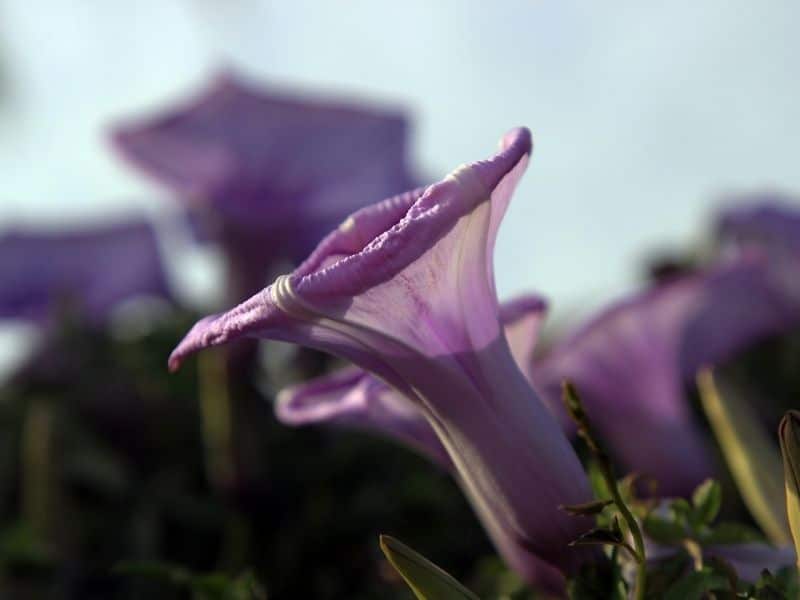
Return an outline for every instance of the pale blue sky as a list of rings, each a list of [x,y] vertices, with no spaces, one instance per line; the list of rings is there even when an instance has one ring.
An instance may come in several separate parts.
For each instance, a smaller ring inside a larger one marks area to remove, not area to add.
[[[155,215],[165,206],[164,198],[105,151],[102,128],[115,117],[154,107],[199,85],[216,66],[227,63],[268,82],[316,91],[333,91],[408,106],[415,116],[413,143],[415,162],[437,177],[464,161],[485,157],[505,130],[520,123],[532,128],[535,142],[534,159],[502,229],[496,256],[501,296],[533,288],[549,296],[556,309],[595,306],[633,285],[643,253],[654,248],[686,245],[700,236],[722,194],[768,188],[799,191],[800,85],[798,73],[800,4],[795,1],[709,0],[651,4],[631,1],[523,0],[495,2],[455,0],[388,2],[365,0],[268,2],[256,0],[153,0],[121,1],[5,0],[0,5],[0,64],[4,94],[0,98],[0,227],[21,222],[61,223],[143,212]]]

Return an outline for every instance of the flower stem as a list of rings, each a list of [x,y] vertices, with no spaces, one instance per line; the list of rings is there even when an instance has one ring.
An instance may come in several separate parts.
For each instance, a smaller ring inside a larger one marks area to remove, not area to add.
[[[22,431],[22,508],[25,518],[37,536],[45,540],[49,538],[52,532],[52,508],[54,504],[53,496],[56,492],[54,481],[54,435],[52,410],[48,403],[36,398],[29,404]]]
[[[198,363],[200,407],[206,456],[206,470],[210,483],[219,490],[227,490],[235,480],[235,456],[233,444],[233,409],[227,379],[226,357],[223,350],[215,349],[199,355]]]
[[[566,380],[563,385],[563,396],[568,412],[578,428],[578,435],[583,438],[596,460],[601,474],[611,496],[611,499],[622,517],[633,539],[637,569],[633,596],[635,600],[641,600],[645,599],[646,577],[646,556],[642,532],[638,522],[620,493],[617,480],[613,471],[613,466],[609,457],[601,445],[591,426],[576,388]]]

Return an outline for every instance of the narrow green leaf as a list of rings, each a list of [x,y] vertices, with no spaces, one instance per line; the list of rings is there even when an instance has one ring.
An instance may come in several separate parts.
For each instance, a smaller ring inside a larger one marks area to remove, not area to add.
[[[598,498],[605,500],[611,500],[611,493],[605,480],[601,468],[596,460],[589,460],[587,466],[587,472],[594,495]]]
[[[403,578],[414,593],[418,600],[478,600],[477,596],[468,590],[455,579],[443,570],[407,546],[390,536],[380,535],[380,546],[387,559]]]
[[[722,492],[719,483],[711,479],[707,479],[695,489],[692,498],[693,509],[692,514],[692,522],[694,526],[709,525],[713,522],[720,510],[722,499]]]
[[[800,412],[793,410],[786,413],[779,424],[779,438],[784,468],[786,509],[791,533],[796,551],[800,552]]]
[[[559,508],[571,515],[578,516],[590,516],[598,514],[603,511],[604,508],[612,504],[613,500],[597,500],[580,504],[570,505],[561,505]]]
[[[734,387],[723,378],[719,379],[719,387],[710,369],[698,372],[697,381],[703,408],[741,495],[752,516],[772,542],[780,545],[791,541],[785,511],[783,481],[780,456],[766,432],[758,425],[759,421],[753,410],[753,404],[736,391]]]
[[[570,546],[593,545],[605,545],[624,546],[624,541],[622,535],[617,531],[604,528],[595,528],[581,535],[581,536],[569,543]]]

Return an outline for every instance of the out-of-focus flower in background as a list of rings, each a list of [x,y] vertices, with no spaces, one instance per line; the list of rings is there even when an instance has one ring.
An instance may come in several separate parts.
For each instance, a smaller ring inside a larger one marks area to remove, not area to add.
[[[40,231],[26,230],[8,231],[0,235],[0,318],[41,321],[53,318],[61,308],[74,310],[81,319],[97,324],[105,321],[118,304],[136,297],[171,299],[171,294],[154,231],[147,222],[137,221],[66,231]]]
[[[70,408],[111,436],[114,442],[134,449],[148,444],[141,434],[147,427],[143,415],[163,401],[166,394],[152,386],[149,394],[144,394],[135,374],[115,360],[116,334],[140,336],[149,330],[174,304],[174,296],[166,273],[156,232],[147,220],[132,220],[66,229],[17,229],[0,234],[0,320],[25,320],[32,323],[39,334],[32,350],[4,382],[8,387],[37,397],[70,398]]]
[[[755,260],[743,260],[712,267],[706,271],[679,277],[620,300],[553,345],[549,351],[533,365],[533,380],[553,406],[557,406],[562,381],[569,378],[581,392],[589,415],[614,454],[627,470],[656,478],[660,495],[686,495],[704,479],[715,473],[709,445],[692,411],[684,389],[701,367],[716,365],[765,337],[779,333],[797,321],[797,311],[769,286],[765,262]]]
[[[267,284],[282,263],[298,264],[314,247],[322,237],[350,213],[366,205],[413,187],[407,159],[407,122],[403,112],[368,106],[361,102],[314,99],[262,88],[229,72],[217,75],[198,96],[150,118],[131,121],[115,127],[111,140],[123,157],[150,177],[164,185],[192,210],[202,232],[220,241],[229,258],[231,301],[241,300]]]
[[[792,253],[800,256],[800,211],[797,207],[797,199],[790,196],[774,193],[748,194],[729,198],[730,207],[721,211],[716,220],[716,235],[722,242],[747,247],[768,248],[773,253]]]
[[[716,235],[723,252],[740,254],[761,253],[769,261],[770,281],[776,291],[791,300],[796,306],[800,307],[800,209],[797,208],[796,199],[776,193],[765,193],[736,196],[730,199],[731,208],[721,211],[717,218],[716,227]]]
[[[586,520],[561,512],[558,505],[584,502],[591,498],[586,475],[559,424],[535,393],[515,362],[503,333],[494,281],[493,252],[498,228],[515,188],[527,166],[531,143],[529,131],[521,129],[509,132],[501,141],[501,151],[491,159],[460,167],[435,186],[398,196],[357,212],[327,237],[299,268],[227,313],[203,319],[188,333],[169,359],[174,370],[190,353],[248,335],[294,342],[337,354],[378,375],[412,401],[430,423],[453,462],[461,484],[487,528],[502,549],[511,544],[516,553],[529,556],[528,566],[520,572],[534,581],[541,570],[541,559],[570,571],[588,554],[566,546],[589,525]]]

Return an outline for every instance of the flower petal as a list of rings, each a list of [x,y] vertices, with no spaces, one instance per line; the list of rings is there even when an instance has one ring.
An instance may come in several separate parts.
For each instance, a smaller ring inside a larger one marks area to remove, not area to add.
[[[704,549],[704,556],[717,556],[729,562],[736,570],[740,578],[753,584],[758,581],[765,568],[776,574],[781,568],[793,566],[795,562],[795,552],[792,546],[773,547],[765,543],[752,542],[738,544],[710,546]]]
[[[276,415],[283,423],[294,426],[323,423],[372,431],[386,435],[419,450],[435,463],[449,469],[453,467],[445,449],[421,411],[408,399],[377,377],[358,368],[351,366],[283,390],[276,399]],[[546,304],[541,297],[532,295],[518,298],[501,306],[500,314],[514,357],[521,369],[528,369],[539,326],[544,315]]]
[[[800,307],[800,228],[800,212],[796,205],[797,200],[777,194],[762,194],[753,198],[745,198],[749,202],[723,212],[719,215],[717,223],[717,236],[725,251],[736,254],[744,254],[761,253],[769,262],[768,272],[772,289],[795,308]]]
[[[376,377],[356,367],[349,367],[334,373],[282,390],[276,401],[276,415],[281,422],[293,426],[322,423],[355,428],[384,434],[418,450],[439,466],[449,469],[453,466],[446,451],[422,413],[409,400]]]
[[[791,315],[775,302],[766,285],[763,266],[759,261],[744,260],[714,268],[710,272],[683,277],[635,295],[613,305],[559,344],[535,366],[533,377],[555,409],[560,397],[560,383],[567,378],[575,384],[584,399],[588,414],[616,455],[628,469],[653,476],[659,481],[661,494],[675,495],[686,494],[714,471],[710,450],[701,431],[692,416],[684,391],[684,384],[702,366],[710,366],[728,358],[747,345],[784,327]]]
[[[196,97],[157,116],[114,128],[112,143],[125,159],[194,204],[209,206],[238,228],[262,233],[314,228],[311,246],[347,213],[378,199],[408,188],[411,180],[406,162],[407,121],[400,112],[374,110],[355,104],[307,99],[260,89],[230,73],[222,73]]]
[[[0,237],[0,318],[41,319],[50,317],[61,301],[74,302],[86,318],[93,320],[103,320],[115,305],[132,297],[143,296],[171,298],[154,231],[146,222],[132,222],[83,230],[49,232],[37,231],[10,231]]]

